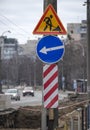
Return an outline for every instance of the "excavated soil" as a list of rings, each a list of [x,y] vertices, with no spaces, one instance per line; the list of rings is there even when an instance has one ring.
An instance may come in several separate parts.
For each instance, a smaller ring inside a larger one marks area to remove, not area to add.
[[[16,111],[8,115],[3,114],[3,115],[0,116],[0,118],[1,116],[0,121],[2,124],[0,124],[0,129],[3,128],[8,128],[10,127],[7,127],[8,123],[9,123],[9,125],[12,130],[14,129],[12,128],[17,128],[16,130],[18,129],[27,130],[27,129],[32,130],[41,130],[41,124],[42,110],[42,106],[28,106],[26,107],[21,107]],[[86,101],[82,101],[80,100],[82,98],[77,99],[73,99],[73,101],[69,100],[64,101],[60,102],[59,106],[63,109],[58,109],[58,123],[60,124],[57,124],[61,127],[60,130],[64,130],[63,129],[65,125],[66,120],[69,125],[69,121],[70,119],[68,115],[67,117],[67,113],[69,115],[68,113],[72,113],[71,112],[79,107],[83,107],[83,105],[86,105],[84,104],[88,102]],[[8,120],[4,120],[7,118],[9,119],[10,117],[10,122],[8,122],[7,121]],[[6,121],[6,124],[5,123],[3,125],[3,122],[4,122]],[[78,101],[79,99],[80,101],[80,102]],[[2,120],[3,117],[3,121]],[[13,119],[13,123],[12,121]],[[11,126],[10,124],[11,122]]]
[[[41,127],[41,107],[40,106],[37,106],[33,107],[24,107],[19,109],[17,113],[16,123],[15,123],[17,128],[27,128],[36,129]]]

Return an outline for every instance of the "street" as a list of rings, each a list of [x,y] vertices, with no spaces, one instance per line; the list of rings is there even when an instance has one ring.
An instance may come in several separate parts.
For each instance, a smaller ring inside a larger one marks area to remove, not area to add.
[[[42,100],[42,91],[35,91],[35,96],[34,97],[30,96],[29,95],[24,97],[22,95],[22,91],[21,93],[21,97],[20,101],[16,101],[12,100],[11,103],[11,107],[16,109],[20,107],[20,106],[24,107],[22,106],[34,106],[41,105],[43,103]],[[67,93],[62,92],[64,93],[60,92],[59,95],[59,100],[61,100],[68,95],[67,94]]]
[[[19,108],[21,106],[34,106],[41,105],[42,101],[42,95],[41,91],[35,91],[35,96],[32,96],[28,95],[23,97],[21,92],[21,97],[20,101],[16,101],[12,100],[11,103],[11,107],[15,108]]]

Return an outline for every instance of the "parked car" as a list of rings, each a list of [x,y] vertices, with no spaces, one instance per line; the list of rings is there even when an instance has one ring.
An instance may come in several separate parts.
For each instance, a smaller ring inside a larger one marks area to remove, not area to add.
[[[15,101],[20,100],[20,94],[18,89],[8,89],[5,93],[5,95],[10,95],[11,96],[11,100],[17,100]]]
[[[22,93],[23,93],[23,96],[29,95],[34,96],[34,92],[33,87],[25,87]]]

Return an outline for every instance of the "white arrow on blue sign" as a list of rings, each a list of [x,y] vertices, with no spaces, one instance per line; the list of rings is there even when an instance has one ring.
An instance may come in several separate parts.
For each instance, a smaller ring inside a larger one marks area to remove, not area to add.
[[[50,64],[56,63],[61,59],[62,59],[63,56],[65,51],[64,45],[62,41],[56,36],[54,36],[48,35],[50,36],[45,36],[38,42],[36,50],[37,55],[42,62]]]

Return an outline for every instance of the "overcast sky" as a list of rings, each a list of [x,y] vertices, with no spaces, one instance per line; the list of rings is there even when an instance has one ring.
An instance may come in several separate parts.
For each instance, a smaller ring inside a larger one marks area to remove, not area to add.
[[[19,41],[20,45],[21,43],[25,44],[28,39],[35,39],[39,37],[39,35],[33,35],[32,33],[33,31],[40,19],[43,14],[43,8],[44,0],[0,0],[0,35],[2,35],[2,33],[8,30],[9,30],[12,32],[10,33],[7,32],[3,34],[4,36],[7,35],[7,37],[15,38]],[[67,29],[67,23],[80,23],[81,21],[86,19],[86,6],[83,6],[83,5],[86,0],[57,0],[57,14],[60,19],[62,22],[65,28]]]

